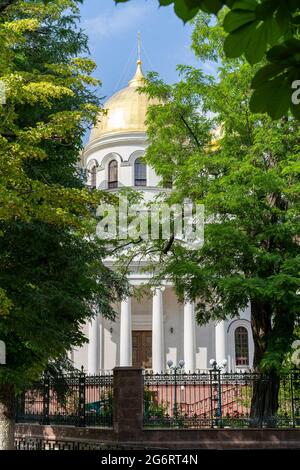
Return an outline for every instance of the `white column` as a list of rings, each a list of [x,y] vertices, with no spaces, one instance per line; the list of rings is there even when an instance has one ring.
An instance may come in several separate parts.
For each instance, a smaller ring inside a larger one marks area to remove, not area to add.
[[[88,356],[88,374],[97,374],[99,371],[99,317],[97,314],[89,323],[89,333]]]
[[[163,310],[163,293],[164,287],[153,290],[153,296],[152,319],[152,368],[154,373],[161,373],[165,368],[164,338]]]
[[[185,365],[184,367],[186,372],[191,372],[191,373],[195,372],[196,364],[196,343],[195,324],[195,320],[194,303],[186,302],[184,305],[184,359]]]
[[[131,299],[132,298],[128,297],[121,302],[120,328],[120,366],[132,366],[132,333],[131,310]]]
[[[100,371],[104,369],[104,331],[103,318],[101,314],[99,317],[99,369]]]
[[[69,361],[73,363],[74,361],[74,350],[73,348],[71,349],[67,352],[67,356],[69,360]]]
[[[215,324],[215,358],[218,364],[222,364],[220,363],[225,359],[227,359],[227,321],[223,320]]]

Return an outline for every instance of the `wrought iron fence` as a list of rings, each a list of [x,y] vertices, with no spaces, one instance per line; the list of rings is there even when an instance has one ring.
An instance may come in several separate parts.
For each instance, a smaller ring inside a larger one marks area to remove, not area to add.
[[[21,395],[18,396],[16,402],[16,422],[23,423],[55,424],[60,425],[87,426],[112,426],[112,414],[113,376],[109,373],[105,373],[98,375],[87,375],[83,372],[76,374],[71,374],[53,378],[48,375],[44,375],[41,381],[34,383],[31,388]]]
[[[144,373],[144,426],[149,427],[219,428],[277,427],[300,427],[300,372],[293,372],[281,375],[278,400],[278,409],[275,416],[267,416],[256,418],[251,411],[251,407],[254,390],[258,383],[267,385],[270,378],[264,375],[247,372],[239,373],[223,373],[216,368],[209,371],[192,374],[187,374],[177,369],[161,374]]]
[[[275,416],[267,416],[256,418],[251,411],[253,396],[258,384],[267,385],[270,377],[248,372],[242,373],[223,373],[216,368],[209,371],[187,374],[180,370],[174,370],[161,374],[144,373],[144,427],[209,428],[227,428],[270,427],[285,428],[300,427],[300,372],[290,372],[281,376],[278,400],[278,408]],[[82,372],[54,378],[46,375],[23,394],[17,397],[16,406],[16,421],[20,423],[31,423],[63,425],[112,427],[113,421],[113,376],[110,372],[97,375],[87,375]]]

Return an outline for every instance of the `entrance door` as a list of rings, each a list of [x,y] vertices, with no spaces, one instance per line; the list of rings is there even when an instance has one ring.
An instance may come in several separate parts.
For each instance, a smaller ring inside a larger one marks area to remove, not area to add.
[[[132,345],[133,349],[132,354],[132,362],[134,367],[152,368],[152,331],[132,331]]]

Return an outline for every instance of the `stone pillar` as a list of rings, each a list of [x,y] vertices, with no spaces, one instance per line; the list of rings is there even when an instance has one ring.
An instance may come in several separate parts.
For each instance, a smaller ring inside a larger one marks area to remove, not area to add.
[[[121,302],[120,328],[120,367],[128,367],[132,366],[132,332],[131,309],[131,299],[132,298],[128,297]]]
[[[164,371],[165,367],[164,335],[163,310],[163,295],[164,287],[153,289],[153,299],[152,322],[152,368],[154,373],[160,373]]]
[[[221,362],[225,359],[227,359],[227,321],[223,320],[215,324],[215,358],[217,362],[217,364],[221,364]]]
[[[189,373],[189,372],[194,373],[196,366],[196,341],[195,324],[195,320],[194,303],[186,302],[184,305],[184,359],[185,365],[184,367],[186,372]]]
[[[99,317],[97,314],[89,323],[89,333],[88,356],[88,374],[99,374]]]
[[[126,367],[114,367],[113,390],[114,403],[113,412],[113,422],[114,430],[118,435],[118,440],[123,441],[130,441],[135,442],[141,438],[141,433],[143,426],[143,382],[142,369],[140,368]]]

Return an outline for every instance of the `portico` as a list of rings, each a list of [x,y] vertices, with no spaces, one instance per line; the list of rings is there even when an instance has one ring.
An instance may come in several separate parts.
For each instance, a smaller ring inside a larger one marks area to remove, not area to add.
[[[149,310],[146,314],[147,318],[142,322],[138,317],[137,308],[132,316],[132,297],[128,296],[120,303],[119,332],[119,349],[118,366],[142,366],[152,369],[154,373],[165,371],[169,353],[172,348],[170,338],[174,333],[174,326],[169,327],[168,332],[164,331],[169,322],[170,311],[167,320],[164,315],[164,307],[169,299],[164,299],[165,285],[151,290],[147,304]],[[184,359],[186,371],[194,372],[196,368],[196,328],[194,303],[187,302],[183,304],[179,304],[181,308],[183,324],[177,331],[176,337],[182,343],[180,348],[183,354],[180,358],[178,350],[175,360]],[[88,369],[90,373],[96,373],[100,370],[103,363],[103,321],[98,314],[89,324]]]

